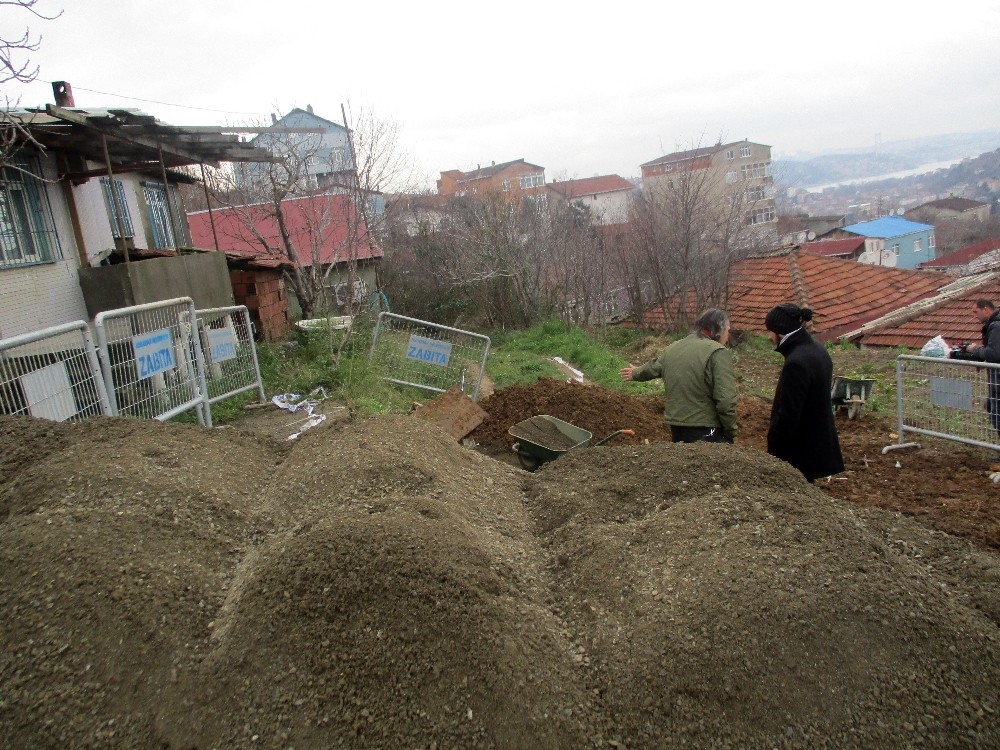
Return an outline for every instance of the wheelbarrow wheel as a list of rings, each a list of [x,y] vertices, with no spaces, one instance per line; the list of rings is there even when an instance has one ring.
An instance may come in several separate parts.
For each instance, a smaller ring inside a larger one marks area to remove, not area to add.
[[[534,472],[540,466],[541,462],[538,458],[530,454],[524,452],[518,451],[517,456],[519,463],[523,469],[530,472]]]

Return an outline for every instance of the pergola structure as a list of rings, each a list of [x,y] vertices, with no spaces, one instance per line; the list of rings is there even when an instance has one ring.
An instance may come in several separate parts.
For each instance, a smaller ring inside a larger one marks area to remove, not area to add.
[[[239,134],[275,130],[267,127],[175,126],[163,123],[152,116],[132,108],[79,108],[72,105],[72,94],[54,85],[58,102],[63,94],[63,106],[48,104],[43,108],[12,110],[4,113],[3,120],[17,131],[22,141],[35,144],[57,156],[60,180],[65,182],[74,223],[78,220],[69,184],[82,184],[93,177],[106,176],[113,182],[115,173],[139,172],[157,175],[166,185],[168,170],[173,181],[192,183],[198,181],[192,175],[174,170],[183,167],[200,166],[204,182],[204,165],[218,167],[224,162],[269,162],[278,159],[267,150],[242,141]],[[313,128],[281,128],[281,132],[323,132]],[[174,227],[178,219],[168,201],[167,208]],[[90,168],[87,162],[104,164],[99,168]],[[128,249],[124,246],[125,262],[129,260]],[[122,211],[116,211],[120,223]],[[112,190],[112,200],[118,199]],[[120,225],[120,237],[125,235]]]

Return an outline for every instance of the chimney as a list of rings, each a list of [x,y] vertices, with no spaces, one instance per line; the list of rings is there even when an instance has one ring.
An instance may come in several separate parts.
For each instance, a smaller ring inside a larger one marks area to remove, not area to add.
[[[52,85],[53,92],[56,106],[66,108],[71,108],[75,107],[75,103],[71,86],[67,81],[54,81]]]
[[[277,123],[277,118],[276,114],[274,112],[270,113],[270,114],[272,125],[276,125]]]
[[[309,114],[314,114],[314,112],[313,108],[311,104],[307,104],[307,105],[306,109]]]

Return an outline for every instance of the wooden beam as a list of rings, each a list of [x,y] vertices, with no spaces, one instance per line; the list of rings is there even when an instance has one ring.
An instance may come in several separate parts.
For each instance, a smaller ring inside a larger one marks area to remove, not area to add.
[[[133,135],[124,132],[120,126],[108,125],[94,121],[90,118],[60,107],[47,103],[46,108],[47,114],[77,125],[150,150],[158,155],[161,144],[155,139],[151,139],[145,136]],[[217,168],[221,165],[218,161],[207,159],[204,154],[199,154],[180,148],[168,147],[164,152],[172,157],[184,160],[189,164],[206,163]]]

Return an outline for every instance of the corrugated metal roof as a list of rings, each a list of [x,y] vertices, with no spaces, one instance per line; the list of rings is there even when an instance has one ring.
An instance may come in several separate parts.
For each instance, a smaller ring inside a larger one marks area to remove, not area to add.
[[[834,256],[853,255],[856,251],[864,248],[865,238],[846,238],[835,240],[822,240],[806,243],[801,246],[802,251],[815,255],[825,256],[829,257]]]
[[[895,216],[891,216],[845,226],[842,230],[866,237],[881,238],[893,238],[928,230],[933,230],[933,226],[926,224],[911,221]]]
[[[919,268],[938,268],[964,265],[981,256],[992,251],[1000,249],[1000,238],[996,237],[981,241],[926,262],[919,264]]]
[[[349,195],[323,194],[283,201],[285,223],[294,247],[299,255],[303,266],[313,266],[313,243],[318,242],[317,261],[325,264],[382,257],[382,250],[376,246],[372,249],[368,243],[367,228],[362,217],[357,215]],[[199,248],[214,248],[216,235],[221,251],[260,262],[265,259],[287,260],[274,214],[267,204],[219,209],[189,213],[188,218],[193,244]],[[211,226],[214,219],[215,233]]]

